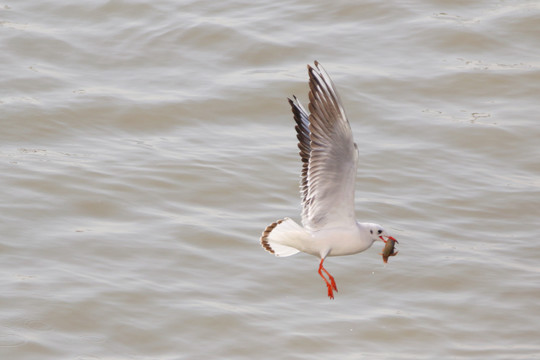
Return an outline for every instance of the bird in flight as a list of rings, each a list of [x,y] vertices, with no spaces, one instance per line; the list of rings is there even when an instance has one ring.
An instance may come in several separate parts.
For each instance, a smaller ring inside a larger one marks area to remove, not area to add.
[[[332,81],[321,65],[315,60],[314,66],[308,65],[309,81],[309,114],[295,96],[289,100],[294,116],[302,166],[300,188],[302,203],[302,226],[287,217],[268,225],[262,233],[260,240],[263,248],[278,257],[286,257],[303,252],[320,258],[318,273],[323,279],[327,287],[329,299],[333,299],[337,286],[333,276],[322,266],[327,256],[339,256],[355,254],[366,250],[376,241],[396,240],[386,232],[382,226],[374,223],[361,223],[356,220],[354,204],[355,184],[358,162],[358,146],[354,141],[351,128],[340,99]]]

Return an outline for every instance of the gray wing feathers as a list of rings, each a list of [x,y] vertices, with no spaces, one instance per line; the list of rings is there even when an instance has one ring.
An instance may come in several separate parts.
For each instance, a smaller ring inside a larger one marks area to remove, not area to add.
[[[349,225],[355,221],[354,206],[354,186],[356,174],[358,154],[353,138],[351,129],[338,95],[331,80],[319,63],[315,61],[315,67],[308,66],[310,80],[309,107],[309,115],[294,96],[294,101],[289,99],[294,115],[302,165],[301,189],[303,209],[302,214],[302,221],[304,226],[310,229],[315,230],[330,226]]]
[[[302,166],[300,190],[302,198],[302,204],[306,203],[308,195],[308,172],[311,149],[310,140],[309,119],[309,115],[295,96],[293,96],[293,99],[288,99],[289,103],[291,106],[296,124],[295,128],[297,133],[299,153],[302,161]],[[306,217],[306,211],[307,207],[303,205],[302,218]]]

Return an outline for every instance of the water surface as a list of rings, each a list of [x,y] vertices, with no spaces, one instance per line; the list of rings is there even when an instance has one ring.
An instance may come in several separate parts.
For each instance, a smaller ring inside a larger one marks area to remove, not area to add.
[[[540,94],[540,5],[535,1],[428,2],[402,3],[366,1],[320,4],[299,0],[263,3],[192,1],[96,1],[84,3],[27,0],[0,2],[0,188],[0,277],[3,285],[0,300],[0,358],[5,359],[251,359],[255,358],[318,359],[530,359],[539,358],[540,234],[540,183],[538,105]],[[278,260],[259,246],[259,235],[268,223],[287,216],[300,220],[298,184],[300,165],[292,117],[285,97],[295,94],[307,105],[307,64],[318,59],[334,79],[346,108],[361,155],[356,197],[358,219],[381,223],[400,241],[399,254],[384,265],[379,254],[382,243],[356,256],[332,258],[325,263],[338,282],[339,292],[332,302],[317,272],[318,260],[305,254]]]

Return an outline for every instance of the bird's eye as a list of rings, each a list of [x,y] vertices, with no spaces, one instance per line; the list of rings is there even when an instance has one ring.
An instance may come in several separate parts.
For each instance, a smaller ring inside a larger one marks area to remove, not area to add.
[[[373,230],[370,230],[370,233],[373,234]]]
[[[378,232],[378,234],[380,234],[384,231],[379,229]]]

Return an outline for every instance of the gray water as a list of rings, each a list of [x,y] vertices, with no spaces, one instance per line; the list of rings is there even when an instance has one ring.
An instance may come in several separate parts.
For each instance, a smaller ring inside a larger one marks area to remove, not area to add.
[[[0,282],[0,359],[445,359],[540,359],[540,246],[540,124],[540,3],[536,1],[503,1],[329,2],[325,4],[301,0],[273,2],[207,1],[57,1],[15,0],[0,2]],[[269,223],[286,216],[300,220],[299,161],[293,118],[285,98],[294,94],[307,106],[307,64],[319,60],[335,80],[361,152],[356,198],[358,220],[378,222],[399,240],[399,254],[384,265],[380,256],[381,243],[355,256],[329,258],[324,264],[339,284],[335,300],[329,300],[314,257],[302,254],[281,260],[261,249],[258,236]]]

